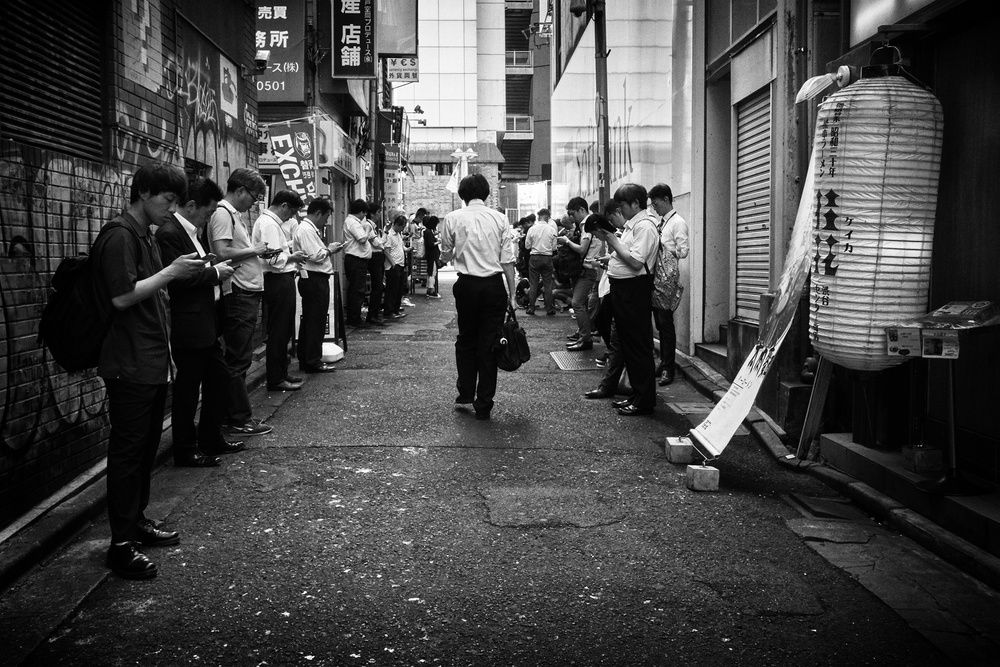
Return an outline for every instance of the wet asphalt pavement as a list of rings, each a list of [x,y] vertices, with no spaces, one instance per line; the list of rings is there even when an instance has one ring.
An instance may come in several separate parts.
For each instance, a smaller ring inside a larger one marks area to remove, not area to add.
[[[849,574],[825,561],[785,523],[801,516],[780,495],[833,496],[833,491],[812,477],[781,468],[749,435],[739,435],[718,462],[722,484],[718,493],[694,493],[685,488],[685,469],[664,459],[664,437],[685,434],[694,419],[664,405],[708,402],[682,381],[660,391],[660,406],[652,417],[620,418],[606,401],[583,401],[581,393],[596,386],[601,370],[561,371],[548,352],[560,350],[575,325],[567,312],[553,317],[521,315],[534,357],[516,373],[502,373],[492,421],[453,410],[455,317],[449,274],[442,274],[441,301],[413,295],[408,317],[381,330],[356,332],[336,373],[310,376],[301,392],[279,395],[256,392],[257,416],[266,416],[275,429],[211,471],[163,468],[154,476],[151,515],[182,534],[181,545],[148,551],[161,568],[154,580],[136,583],[105,575],[106,522],[98,521],[68,550],[63,566],[56,560],[31,575],[54,589],[91,579],[83,598],[21,665],[780,665],[943,665],[948,659]],[[45,592],[22,597],[25,628],[46,606]]]

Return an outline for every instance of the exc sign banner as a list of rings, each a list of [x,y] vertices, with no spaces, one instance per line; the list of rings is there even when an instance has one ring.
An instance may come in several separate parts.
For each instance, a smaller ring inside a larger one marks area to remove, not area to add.
[[[377,74],[376,25],[375,0],[332,0],[332,19],[331,40],[332,78],[375,78]]]
[[[288,0],[283,4],[274,4],[258,0],[255,40],[256,49],[270,51],[266,70],[257,77],[258,102],[305,102],[305,8],[301,0]]]
[[[314,125],[306,120],[280,125],[270,124],[270,144],[275,158],[269,163],[277,164],[286,187],[298,193],[306,205],[316,197],[316,162],[314,134]]]

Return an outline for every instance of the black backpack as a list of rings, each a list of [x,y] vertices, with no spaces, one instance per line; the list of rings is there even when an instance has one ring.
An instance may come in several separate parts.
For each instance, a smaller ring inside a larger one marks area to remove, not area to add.
[[[41,315],[38,341],[46,346],[56,362],[69,373],[97,367],[103,342],[113,322],[115,309],[107,299],[101,297],[94,278],[95,265],[88,255],[82,254],[75,257],[67,257],[61,261],[52,277],[51,284],[54,291],[48,300]],[[130,231],[139,244],[138,235],[126,224],[113,221],[104,226],[98,236],[99,240],[107,229],[123,226]],[[91,252],[97,243],[96,238]]]
[[[583,256],[567,245],[562,245],[558,247],[555,263],[555,270],[560,282],[570,282],[574,281],[582,274],[583,268]],[[568,235],[570,240],[579,244],[580,238],[579,232],[574,229],[573,233]]]

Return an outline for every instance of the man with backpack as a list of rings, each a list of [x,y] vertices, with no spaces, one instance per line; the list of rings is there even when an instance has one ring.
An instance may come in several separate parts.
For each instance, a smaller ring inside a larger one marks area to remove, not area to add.
[[[254,420],[245,379],[253,358],[253,340],[264,290],[263,274],[258,257],[270,256],[266,243],[251,244],[251,235],[241,215],[263,197],[266,185],[257,170],[239,167],[230,174],[227,184],[227,192],[208,224],[208,238],[213,252],[221,261],[229,260],[235,271],[233,277],[222,284],[221,311],[221,330],[225,348],[225,358],[230,376],[226,417],[229,432],[234,435],[251,436],[267,434],[273,429],[269,426]]]
[[[108,512],[112,538],[105,562],[112,571],[130,580],[155,577],[158,567],[144,555],[141,546],[162,546],[179,543],[179,533],[161,530],[143,515],[150,496],[150,476],[161,435],[168,385],[172,373],[168,333],[168,314],[164,290],[172,282],[191,278],[204,272],[206,262],[195,252],[180,256],[164,268],[151,227],[169,222],[186,193],[186,178],[182,170],[160,161],[142,167],[133,176],[129,206],[123,214],[111,221],[95,243],[91,255],[95,263],[95,289],[100,303],[111,303],[114,315],[101,350],[97,372],[105,381],[110,425],[107,462]]]
[[[687,257],[689,252],[687,223],[672,207],[672,191],[668,185],[661,183],[652,187],[649,192],[650,204],[659,217],[658,228],[660,232],[661,252],[671,253],[675,262]],[[653,311],[660,342],[660,364],[656,371],[659,386],[666,386],[672,383],[675,377],[675,361],[676,333],[672,309],[654,307]]]
[[[596,259],[602,255],[605,245],[601,238],[595,238],[593,233],[583,230],[578,240],[565,236],[558,237],[557,241],[560,245],[560,257],[566,250],[572,253],[579,259],[579,270],[574,286],[572,305],[578,326],[578,332],[571,336],[566,348],[570,351],[583,351],[592,349],[592,317],[596,308],[597,300],[593,298],[593,306],[590,299],[599,279],[599,265]],[[574,197],[567,204],[567,214],[577,228],[581,228],[582,223],[588,217],[588,206],[586,200],[581,197]]]

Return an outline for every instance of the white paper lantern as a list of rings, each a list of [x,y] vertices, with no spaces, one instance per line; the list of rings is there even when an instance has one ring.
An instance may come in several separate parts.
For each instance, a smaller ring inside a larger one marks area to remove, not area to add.
[[[884,328],[926,314],[943,129],[942,106],[932,94],[898,76],[864,78],[831,95],[820,105],[814,144],[815,194],[817,206],[811,273],[810,334],[815,349],[831,361],[854,370],[875,371],[899,364],[907,358],[887,355]]]

